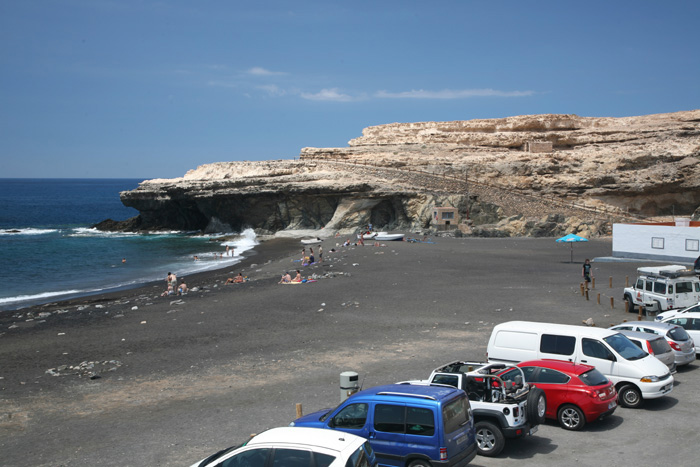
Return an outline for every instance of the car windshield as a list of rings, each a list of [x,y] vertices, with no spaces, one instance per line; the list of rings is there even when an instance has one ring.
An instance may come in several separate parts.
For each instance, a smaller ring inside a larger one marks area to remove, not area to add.
[[[685,329],[679,326],[675,327],[668,332],[668,337],[675,341],[686,341],[690,338]]]
[[[586,385],[591,386],[597,386],[606,384],[610,381],[601,373],[596,369],[592,369],[578,376]]]
[[[638,347],[624,335],[617,333],[603,339],[604,341],[614,349],[619,355],[628,360],[634,360],[641,359],[649,355]]]

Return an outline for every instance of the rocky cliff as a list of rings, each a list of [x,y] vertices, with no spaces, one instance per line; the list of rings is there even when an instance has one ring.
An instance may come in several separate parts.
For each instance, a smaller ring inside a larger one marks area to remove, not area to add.
[[[141,230],[176,229],[186,230],[239,231],[248,226],[268,235],[282,230],[323,229],[328,233],[351,231],[369,222],[384,229],[426,230],[433,227],[432,210],[433,206],[458,206],[462,219],[469,218],[472,227],[461,230],[481,235],[556,235],[567,230],[596,235],[611,221],[626,216],[690,215],[700,206],[700,110],[625,118],[591,118],[572,115],[542,115],[450,122],[397,123],[366,128],[361,137],[351,140],[346,148],[304,148],[298,161],[226,162],[204,165],[179,178],[150,180],[120,196],[124,204],[138,209],[141,215],[125,223],[105,224],[101,228]]]

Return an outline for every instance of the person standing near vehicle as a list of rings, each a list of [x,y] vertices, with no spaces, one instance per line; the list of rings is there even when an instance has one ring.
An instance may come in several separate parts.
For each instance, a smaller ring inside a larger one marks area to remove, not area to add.
[[[588,289],[589,288],[589,284],[591,281],[591,271],[592,267],[590,263],[590,259],[587,258],[583,264],[582,275],[586,284],[586,288]]]

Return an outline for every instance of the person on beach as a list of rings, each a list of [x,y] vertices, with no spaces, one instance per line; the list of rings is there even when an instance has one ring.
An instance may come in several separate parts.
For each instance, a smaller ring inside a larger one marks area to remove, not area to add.
[[[174,292],[173,287],[169,284],[168,284],[167,288],[161,295],[161,297],[172,295],[173,295]]]
[[[122,261],[122,263],[126,263],[126,258],[123,258]]]
[[[179,286],[177,291],[177,295],[182,295],[187,294],[188,290],[188,288],[185,282],[185,279],[183,278],[181,279],[181,283]]]
[[[194,261],[198,261],[199,259],[197,255],[194,255]]]
[[[230,249],[228,245],[226,245],[226,256],[229,256],[229,249]]]
[[[359,236],[358,244],[362,246],[364,246],[363,234]]]
[[[228,278],[225,284],[234,283],[243,283],[245,280],[241,273],[239,272],[237,276],[234,277],[236,278]]]
[[[291,277],[289,273],[287,272],[285,272],[282,276],[282,277],[279,283],[287,283],[291,282]]]
[[[319,246],[319,262],[322,262],[323,260],[323,250],[322,246]]]
[[[177,277],[175,273],[169,273],[169,275],[170,279],[169,284],[172,288],[173,292],[177,290],[178,285],[177,284]]]
[[[586,289],[590,288],[588,286],[591,281],[591,270],[592,266],[590,263],[590,259],[587,258],[583,264],[582,275],[586,284]]]
[[[315,262],[314,254],[313,249],[314,248],[310,248],[310,252],[308,264],[311,264]]]
[[[303,280],[301,275],[300,270],[296,270],[296,274],[295,278],[290,282],[302,282],[302,280]]]

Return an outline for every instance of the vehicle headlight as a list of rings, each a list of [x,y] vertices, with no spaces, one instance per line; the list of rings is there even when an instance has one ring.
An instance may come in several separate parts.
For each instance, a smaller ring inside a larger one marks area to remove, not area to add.
[[[658,376],[646,376],[641,378],[641,382],[650,383],[655,382],[659,382],[660,380]]]

